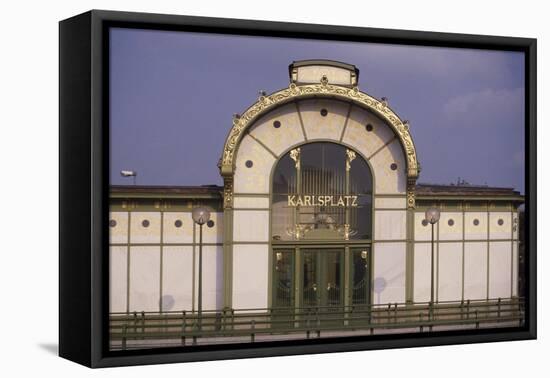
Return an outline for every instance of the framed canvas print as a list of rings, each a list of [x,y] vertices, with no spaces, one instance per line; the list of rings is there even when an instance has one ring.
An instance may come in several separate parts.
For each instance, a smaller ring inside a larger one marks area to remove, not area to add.
[[[536,40],[531,39],[101,11],[92,11],[60,22],[60,355],[91,367],[98,367],[527,339],[536,338],[536,180],[535,176],[536,98]]]

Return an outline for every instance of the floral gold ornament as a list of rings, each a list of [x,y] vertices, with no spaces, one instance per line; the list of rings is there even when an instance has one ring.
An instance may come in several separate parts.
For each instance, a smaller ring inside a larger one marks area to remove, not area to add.
[[[407,177],[414,180],[418,177],[419,168],[415,146],[408,128],[395,112],[390,109],[386,101],[381,101],[361,91],[356,87],[351,88],[330,84],[314,84],[298,85],[291,83],[289,87],[263,97],[251,106],[240,116],[236,115],[233,119],[233,126],[226,140],[222,156],[221,173],[225,176],[233,174],[235,153],[239,143],[249,126],[264,113],[286,103],[293,101],[315,97],[321,97],[334,98],[349,101],[359,106],[369,109],[388,123],[395,132],[406,154],[407,164]]]
[[[295,163],[295,167],[298,171],[300,168],[300,148],[296,148],[290,151],[290,156]]]
[[[356,154],[355,151],[348,149],[346,149],[346,156],[347,154],[346,163],[346,169],[348,172],[351,168],[351,162],[356,158]]]

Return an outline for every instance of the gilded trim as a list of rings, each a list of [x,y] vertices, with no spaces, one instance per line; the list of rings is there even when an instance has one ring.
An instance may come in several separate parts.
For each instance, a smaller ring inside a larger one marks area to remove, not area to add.
[[[228,176],[224,177],[224,191],[223,208],[226,209],[231,209],[233,206],[233,176]]]
[[[224,177],[231,176],[234,170],[236,150],[246,130],[257,118],[275,107],[294,100],[313,97],[327,97],[346,100],[363,107],[368,108],[384,120],[392,127],[399,139],[406,154],[407,162],[407,177],[414,182],[419,175],[419,166],[415,146],[409,131],[409,126],[405,123],[388,107],[386,103],[378,100],[360,91],[357,87],[349,88],[328,83],[324,81],[319,84],[298,85],[291,83],[289,87],[267,96],[260,96],[259,100],[250,107],[242,114],[233,118],[233,124],[225,143],[222,158],[221,173]]]

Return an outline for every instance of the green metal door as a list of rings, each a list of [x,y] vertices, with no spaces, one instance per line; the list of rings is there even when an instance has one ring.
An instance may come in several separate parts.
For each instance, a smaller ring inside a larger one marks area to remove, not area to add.
[[[271,326],[274,328],[291,328],[294,326],[292,322],[294,318],[295,305],[294,294],[295,287],[294,283],[295,279],[295,248],[288,249],[274,249],[273,252],[272,291]]]
[[[316,320],[318,314],[320,321],[324,323],[328,320],[332,322],[343,317],[344,291],[344,248],[338,249],[303,249],[302,277],[302,304]]]
[[[295,267],[294,262],[295,249],[274,249],[273,280],[272,308],[276,309],[294,307],[294,271]]]
[[[370,247],[350,248],[350,280],[349,284],[350,288],[350,317],[354,319],[354,321],[359,322],[361,321],[368,322],[370,315]]]

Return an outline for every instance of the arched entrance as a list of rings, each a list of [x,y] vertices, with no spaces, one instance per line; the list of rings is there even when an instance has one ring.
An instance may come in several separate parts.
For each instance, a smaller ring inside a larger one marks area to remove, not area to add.
[[[273,308],[301,307],[312,308],[341,308],[345,306],[364,305],[370,303],[370,250],[372,238],[373,206],[373,176],[367,161],[351,148],[333,142],[313,142],[300,145],[287,152],[277,162],[272,173],[271,212],[272,294],[271,304]]]
[[[387,284],[384,291],[377,297],[379,303],[402,303],[412,298],[413,276],[413,235],[412,220],[415,203],[414,187],[419,168],[408,123],[403,121],[389,107],[386,100],[378,100],[359,90],[352,82],[342,86],[330,70],[317,82],[291,79],[289,87],[268,95],[263,95],[243,113],[234,116],[232,128],[228,134],[219,165],[224,182],[224,307],[236,309],[264,309],[276,306],[293,307],[324,305],[345,306],[370,302],[370,282],[383,279]],[[359,164],[370,169],[369,174],[352,177],[371,177],[371,187],[362,195],[346,194],[346,158],[354,171]],[[326,168],[319,173],[304,168],[294,177],[296,183],[292,184],[292,169],[298,161],[304,167],[310,154],[314,162],[322,162],[322,152],[315,153],[314,146],[318,149],[328,151],[334,146],[336,156],[324,160]],[[330,165],[337,162],[341,188],[322,187],[330,175]],[[363,205],[364,197],[369,199],[370,216],[360,216],[353,204]],[[290,170],[285,180],[278,182],[282,166]],[[276,291],[278,287],[286,288],[286,296]]]

